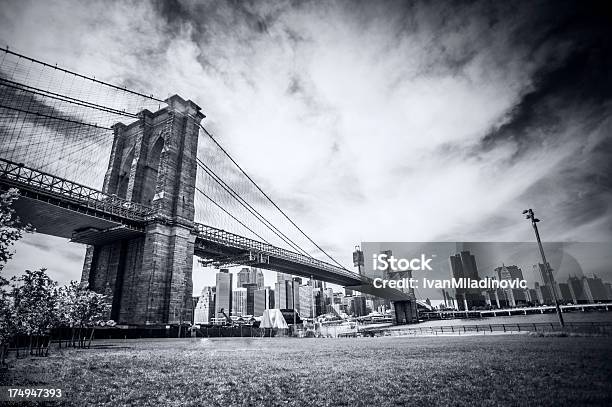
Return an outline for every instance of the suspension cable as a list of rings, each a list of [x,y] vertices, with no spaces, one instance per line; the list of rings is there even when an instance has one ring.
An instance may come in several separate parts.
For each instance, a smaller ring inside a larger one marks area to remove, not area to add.
[[[67,69],[61,68],[56,65],[51,65],[42,61],[17,53],[8,49],[8,47],[0,50],[4,52],[32,62],[40,64],[47,67],[52,68],[59,71],[73,75],[77,77],[110,87],[115,89],[134,94],[138,96],[150,99],[158,102],[165,103],[165,101],[157,98],[152,95],[147,95],[131,90],[114,85],[107,82],[92,78],[86,76]]]
[[[214,181],[218,184],[245,208],[269,229],[278,236],[281,240],[290,245],[293,249],[297,250],[307,256],[312,258],[312,256],[293,241],[275,226],[243,198],[209,167],[198,158],[196,157],[198,165],[208,173]]]
[[[208,199],[219,208],[237,222],[266,243],[270,245],[272,244],[269,242],[238,219],[218,203],[199,188],[196,185],[195,189]]]
[[[343,269],[347,270],[346,268],[330,255],[323,249],[313,240],[296,224],[259,186],[232,157],[216,140],[211,133],[206,130],[202,125],[198,123],[199,126],[205,133],[216,145],[231,161],[240,171],[260,192],[293,226],[305,237],[318,249],[336,264]]]

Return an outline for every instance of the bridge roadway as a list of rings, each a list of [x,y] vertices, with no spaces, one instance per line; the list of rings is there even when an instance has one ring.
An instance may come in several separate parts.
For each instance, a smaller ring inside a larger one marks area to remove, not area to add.
[[[142,236],[147,222],[160,221],[152,208],[120,198],[74,182],[0,158],[0,189],[18,188],[22,196],[14,204],[18,216],[25,222],[32,224],[39,233],[68,238],[77,243],[100,244],[116,240]],[[195,223],[194,230],[196,237],[194,254],[202,259],[203,264],[216,266],[229,265],[246,265],[324,281],[394,301],[410,300],[409,296],[401,291],[389,288],[374,289],[370,278],[310,257],[209,226]],[[429,308],[425,302],[417,301],[420,306]]]

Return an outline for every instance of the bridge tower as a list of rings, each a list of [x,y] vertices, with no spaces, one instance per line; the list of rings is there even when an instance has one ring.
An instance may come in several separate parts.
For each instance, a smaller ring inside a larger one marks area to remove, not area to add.
[[[196,159],[200,121],[205,117],[196,104],[175,95],[166,100],[168,106],[154,113],[144,109],[139,115],[138,120],[128,125],[117,123],[114,127],[114,139],[103,188],[103,192],[153,207],[156,213],[147,223],[143,234],[88,246],[84,264],[81,282],[96,291],[112,295],[112,309],[110,317],[121,324],[158,324],[177,323],[185,318],[185,310],[191,309],[192,291],[192,272],[195,236],[193,231],[194,221],[194,195],[197,166]]]

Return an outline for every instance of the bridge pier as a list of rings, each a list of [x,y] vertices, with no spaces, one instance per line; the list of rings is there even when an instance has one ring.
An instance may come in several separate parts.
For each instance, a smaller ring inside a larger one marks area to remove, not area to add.
[[[113,300],[110,318],[121,324],[139,325],[177,323],[190,320],[192,293],[192,272],[195,237],[194,224],[194,196],[197,165],[196,160],[199,129],[198,124],[204,117],[198,106],[175,95],[166,100],[168,106],[154,113],[144,110],[133,124],[125,125],[120,123],[114,126],[114,142],[102,191],[130,201],[152,206],[156,213],[146,224],[140,236],[106,242],[103,231],[97,236],[90,236],[81,281],[95,291],[109,294]]]
[[[408,301],[393,301],[393,306],[395,314],[395,324],[406,324],[413,323],[418,321],[417,305],[415,301],[406,300]]]

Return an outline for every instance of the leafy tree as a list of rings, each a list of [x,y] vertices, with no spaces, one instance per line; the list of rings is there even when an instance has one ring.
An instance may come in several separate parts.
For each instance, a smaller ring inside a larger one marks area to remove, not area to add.
[[[17,332],[30,337],[30,354],[33,354],[33,340],[37,355],[41,353],[41,347],[46,343],[48,347],[50,329],[57,325],[58,320],[56,312],[58,297],[57,283],[46,274],[46,268],[38,270],[28,270],[21,276],[12,278],[12,304]]]
[[[4,287],[0,287],[0,367],[4,367],[7,363],[5,362],[8,352],[9,344],[12,339],[18,330],[16,323],[17,320],[14,311],[13,303],[9,293]]]
[[[22,238],[23,233],[30,233],[35,230],[30,224],[23,225],[19,218],[15,213],[15,210],[12,206],[13,202],[19,198],[19,190],[12,188],[7,191],[0,194],[0,272],[8,260],[12,258],[14,251],[11,250],[11,246],[17,241]],[[0,284],[6,285],[7,281],[0,275]]]
[[[19,198],[19,193],[17,189],[12,188],[7,191],[0,192],[0,271],[2,271],[7,261],[11,259],[14,253],[11,249],[15,242],[22,238],[23,233],[30,233],[35,230],[30,224],[23,225],[20,220],[16,215],[12,203]],[[0,274],[0,366],[4,366],[6,356],[8,351],[9,343],[18,330],[18,326],[12,299],[9,291],[9,281]]]
[[[114,321],[107,321],[111,306],[109,299],[107,295],[97,293],[88,289],[75,281],[71,281],[69,285],[60,289],[60,299],[57,312],[61,324],[72,328],[73,333],[72,338],[72,345],[75,346],[75,336],[78,336],[78,341],[79,347],[85,347],[85,339],[84,335],[90,328],[89,335],[89,345],[96,326],[109,325],[113,325]]]

